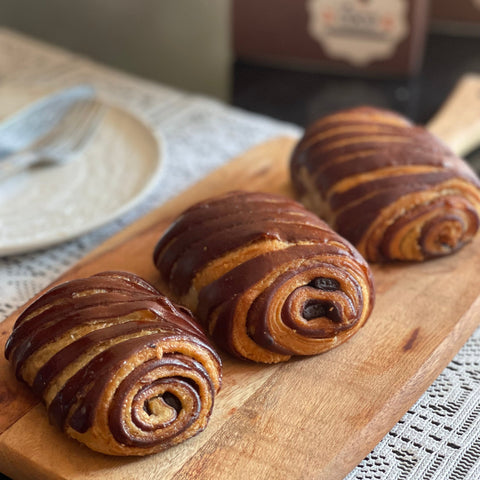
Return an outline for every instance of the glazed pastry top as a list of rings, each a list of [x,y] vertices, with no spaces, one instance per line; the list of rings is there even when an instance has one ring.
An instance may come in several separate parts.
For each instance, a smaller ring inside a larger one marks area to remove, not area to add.
[[[192,315],[186,308],[176,305],[137,275],[125,272],[103,272],[90,277],[69,281],[52,288],[35,301],[18,317],[4,350],[18,378],[26,382],[45,403],[51,422],[71,436],[100,452],[117,455],[147,455],[180,442],[204,429],[212,410],[214,397],[221,385],[221,361]]]
[[[371,107],[357,107],[328,115],[312,124],[298,143],[291,157],[291,178],[297,193],[304,203],[322,217],[336,230],[352,242],[368,260],[375,261],[396,256],[399,260],[405,255],[417,260],[449,253],[458,248],[471,238],[478,228],[478,213],[480,209],[480,182],[471,167],[425,128],[414,125],[405,118],[393,112]],[[419,230],[426,221],[435,223],[435,234],[417,234],[417,247],[410,242],[410,252],[390,251],[386,237],[383,248],[378,246],[378,237],[389,236],[399,238],[410,228],[408,236],[413,237],[413,228]],[[395,224],[398,218],[412,217],[401,224]],[[442,213],[426,215],[428,210]],[[382,231],[393,225],[389,232]]]
[[[195,204],[180,215],[158,242],[154,254],[154,260],[168,289],[176,296],[177,300],[192,309],[219,346],[238,356],[264,362],[286,361],[291,355],[307,355],[319,353],[342,343],[365,323],[373,306],[374,296],[373,279],[367,263],[351,244],[336,233],[324,222],[297,202],[282,196],[257,192],[233,191]]]
[[[326,224],[315,215],[296,202],[283,196],[256,192],[234,191],[194,205],[181,214],[157,243],[154,254],[154,261],[176,295],[183,295],[187,292],[196,274],[217,258],[246,246],[265,241],[276,241],[285,244],[321,244],[333,253],[352,255],[361,263],[365,263],[363,259],[349,242],[339,236]],[[258,263],[251,267],[255,269],[260,267]]]

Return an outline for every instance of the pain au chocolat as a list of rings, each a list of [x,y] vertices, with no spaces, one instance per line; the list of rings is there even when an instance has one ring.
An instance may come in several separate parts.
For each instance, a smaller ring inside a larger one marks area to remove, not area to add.
[[[104,272],[87,278],[73,280],[56,286],[40,297],[21,314],[6,345],[5,354],[10,361],[18,378],[26,382],[45,403],[51,422],[71,436],[96,451],[112,455],[144,455],[153,453],[179,443],[202,431],[208,422],[221,381],[221,362],[187,309],[175,305],[152,286],[137,276],[126,272]]]
[[[159,241],[154,252],[154,261],[166,286],[175,299],[193,310],[217,344],[236,356],[258,362],[273,363],[287,360],[293,355],[311,355],[323,352],[339,345],[356,333],[365,323],[373,307],[374,293],[371,273],[367,264],[351,244],[343,239],[315,215],[293,200],[277,195],[255,192],[236,191],[206,200],[190,207],[172,224]]]
[[[438,139],[424,128],[416,125],[396,113],[371,107],[358,107],[327,115],[311,125],[297,144],[291,159],[291,177],[300,201],[324,219],[341,235],[351,241],[368,261],[377,262],[395,260],[420,261],[449,254],[459,249],[473,238],[479,227],[480,197],[480,182],[471,168]]]

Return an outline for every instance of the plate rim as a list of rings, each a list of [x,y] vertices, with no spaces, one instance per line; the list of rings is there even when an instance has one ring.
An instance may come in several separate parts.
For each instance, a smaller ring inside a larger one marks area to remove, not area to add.
[[[164,169],[166,148],[165,147],[165,138],[163,133],[154,130],[140,117],[121,106],[104,100],[100,96],[99,99],[108,108],[128,117],[132,121],[138,124],[150,138],[155,151],[151,158],[154,159],[152,173],[139,192],[132,196],[125,202],[108,214],[103,216],[94,222],[88,222],[75,230],[62,235],[31,242],[26,242],[19,245],[15,245],[11,243],[4,245],[0,244],[0,258],[35,252],[41,250],[73,240],[91,232],[117,219],[132,209],[143,201],[151,192],[162,176]],[[12,116],[8,116],[5,120],[10,120]],[[12,115],[16,117],[19,113],[17,112]]]

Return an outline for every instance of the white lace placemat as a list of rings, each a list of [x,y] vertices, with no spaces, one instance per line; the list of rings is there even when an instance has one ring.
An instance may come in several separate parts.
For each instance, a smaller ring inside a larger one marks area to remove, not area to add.
[[[141,205],[119,219],[82,237],[47,250],[0,259],[0,322],[103,241],[153,208],[163,203],[246,149],[269,138],[283,134],[300,135],[298,127],[232,108],[207,98],[187,94],[123,74],[64,51],[38,42],[4,29],[0,29],[0,87],[13,84],[31,89],[33,98],[39,94],[79,83],[92,83],[103,98],[133,112],[164,136],[167,148],[164,172],[158,186]],[[347,480],[388,479],[427,479],[480,480],[480,330],[477,331],[427,391],[367,457],[347,476]],[[0,108],[0,116],[17,106],[6,102]]]

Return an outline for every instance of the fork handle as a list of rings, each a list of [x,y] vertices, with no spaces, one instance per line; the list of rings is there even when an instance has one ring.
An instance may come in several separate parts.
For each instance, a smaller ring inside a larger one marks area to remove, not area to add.
[[[24,150],[10,155],[0,160],[0,181],[5,180],[27,169],[35,163],[38,159],[38,155],[33,152],[28,150]]]

